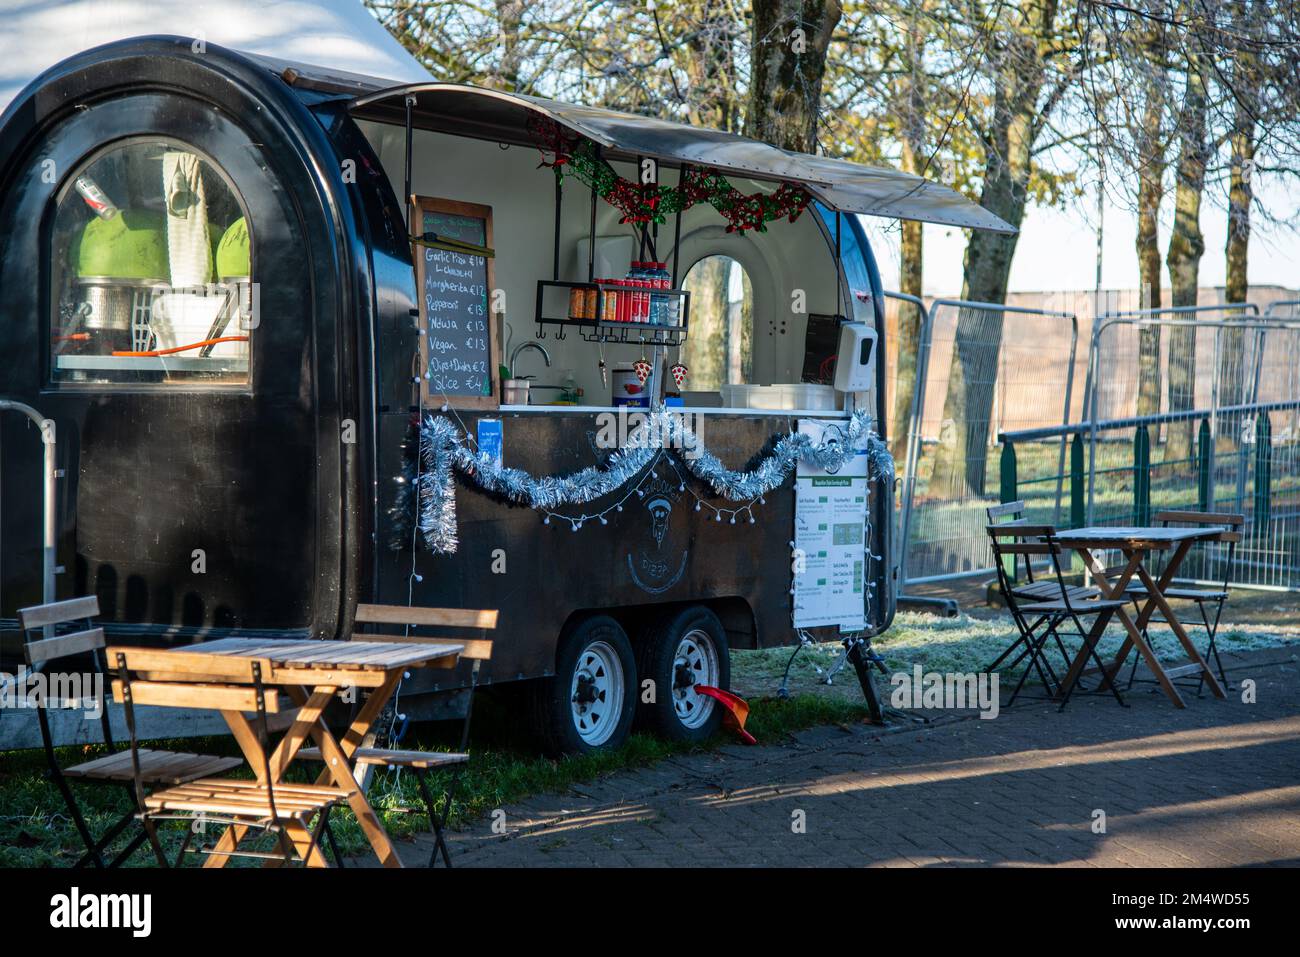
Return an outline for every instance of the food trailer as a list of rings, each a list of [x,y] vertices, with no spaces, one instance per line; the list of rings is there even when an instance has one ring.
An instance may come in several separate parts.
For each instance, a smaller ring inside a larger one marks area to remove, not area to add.
[[[871,637],[889,627],[894,611],[893,468],[884,444],[883,290],[857,213],[1001,230],[1007,225],[957,194],[913,176],[780,150],[733,134],[509,93],[434,82],[407,84],[256,57],[171,36],[114,42],[67,59],[32,82],[0,117],[0,398],[36,409],[48,428],[0,415],[0,619],[44,598],[98,594],[109,639],[177,644],[221,636],[344,638],[357,602],[500,609],[493,656],[479,684],[526,683],[538,731],[556,752],[617,746],[637,721],[675,738],[699,739],[715,729],[720,711],[696,686],[729,687],[729,650],[839,638],[865,671]],[[749,283],[745,378],[693,390],[689,356],[707,330],[688,275],[695,264],[720,255],[741,265]],[[450,715],[465,701],[468,670],[416,673],[402,690],[401,710],[412,719]],[[54,501],[42,503],[42,454],[54,444]],[[43,511],[53,514],[53,541],[43,568]]]

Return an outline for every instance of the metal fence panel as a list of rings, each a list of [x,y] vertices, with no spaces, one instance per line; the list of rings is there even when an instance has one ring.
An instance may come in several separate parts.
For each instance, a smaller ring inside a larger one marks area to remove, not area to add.
[[[1095,326],[1090,352],[1088,387],[1088,524],[1147,524],[1162,508],[1235,512],[1246,516],[1243,540],[1236,550],[1232,578],[1236,583],[1285,588],[1300,588],[1300,463],[1297,459],[1297,416],[1300,405],[1300,324],[1255,318],[1253,307],[1205,307],[1194,309],[1103,316]],[[1189,577],[1210,581],[1223,579],[1227,549],[1200,549],[1184,567]],[[1148,348],[1158,340],[1158,365],[1142,368],[1143,338]]]
[[[917,395],[904,486],[902,583],[924,582],[991,571],[984,508],[1000,501],[1002,484],[1015,479],[1005,471],[995,442],[999,431],[1068,422],[1079,326],[1073,313],[953,300],[937,300],[929,308],[928,331],[919,342]],[[1049,479],[1024,493],[1032,520],[1057,521],[1061,515],[1067,441],[1063,434],[1037,446],[1031,454],[1052,460]],[[1064,367],[1045,364],[1044,355],[1069,355]]]

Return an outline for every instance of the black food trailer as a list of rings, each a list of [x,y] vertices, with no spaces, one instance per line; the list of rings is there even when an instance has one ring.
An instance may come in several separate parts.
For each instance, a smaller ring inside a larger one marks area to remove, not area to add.
[[[344,637],[357,602],[500,609],[494,653],[480,683],[529,682],[539,728],[555,750],[578,751],[619,744],[635,717],[681,739],[710,734],[720,714],[698,685],[729,686],[729,650],[841,637],[866,669],[866,641],[889,626],[894,612],[893,477],[884,439],[884,296],[857,212],[1003,230],[1006,225],[953,192],[904,174],[779,150],[732,134],[519,95],[440,83],[406,84],[255,57],[174,37],[143,37],[86,51],[45,72],[0,117],[0,616],[12,632],[17,607],[56,597],[97,594],[109,639],[178,644],[220,636]],[[745,303],[729,292],[720,314],[731,330],[721,373],[687,369],[720,329],[687,274],[709,257],[726,257],[744,271]],[[469,681],[466,671],[416,673],[402,690],[401,709],[412,720],[455,713]],[[43,455],[55,477],[41,483]]]

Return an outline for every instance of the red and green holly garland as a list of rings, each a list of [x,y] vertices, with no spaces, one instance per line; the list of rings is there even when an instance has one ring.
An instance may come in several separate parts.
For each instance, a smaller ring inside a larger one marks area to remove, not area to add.
[[[694,168],[683,168],[678,186],[644,185],[620,177],[607,162],[598,156],[595,143],[569,135],[552,121],[541,121],[533,126],[542,153],[551,152],[555,158],[547,162],[544,155],[541,165],[552,168],[559,179],[570,173],[623,213],[620,223],[665,223],[667,217],[704,201],[714,207],[727,221],[727,233],[752,229],[765,233],[767,222],[783,218],[793,223],[812,201],[811,195],[800,186],[783,181],[773,193],[743,194],[732,186],[723,175]]]

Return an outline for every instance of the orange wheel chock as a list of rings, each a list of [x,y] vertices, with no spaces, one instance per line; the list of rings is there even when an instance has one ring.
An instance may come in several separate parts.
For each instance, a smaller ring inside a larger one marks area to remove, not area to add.
[[[725,709],[722,716],[724,725],[733,729],[746,744],[753,745],[758,742],[744,727],[749,713],[749,706],[744,699],[732,693],[711,686],[695,685],[694,690],[699,694],[706,695],[716,700]]]

